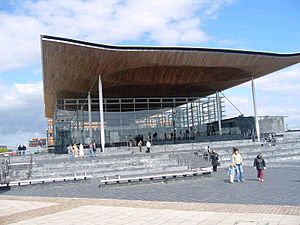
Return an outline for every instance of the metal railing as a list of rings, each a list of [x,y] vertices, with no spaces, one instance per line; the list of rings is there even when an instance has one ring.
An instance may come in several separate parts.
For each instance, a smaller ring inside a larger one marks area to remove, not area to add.
[[[0,183],[6,183],[7,181],[7,179],[10,167],[10,159],[6,157],[2,157],[1,159],[0,157]]]

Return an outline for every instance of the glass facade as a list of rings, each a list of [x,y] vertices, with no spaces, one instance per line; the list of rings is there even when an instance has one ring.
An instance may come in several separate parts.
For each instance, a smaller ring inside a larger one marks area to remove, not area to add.
[[[124,145],[138,135],[142,135],[145,141],[150,138],[160,141],[169,140],[180,140],[194,138],[198,136],[206,135],[210,132],[219,132],[211,129],[206,125],[218,120],[217,99],[213,96],[202,98],[191,97],[149,98],[107,98],[103,99],[104,111],[104,119],[105,141],[107,146]],[[57,101],[54,120],[55,144],[63,146],[71,144],[72,142],[88,144],[92,142],[100,143],[100,124],[99,103],[98,99],[91,98],[91,116],[92,138],[90,138],[89,125],[88,99],[62,99]],[[223,98],[220,98],[221,112],[221,118],[225,117],[224,105]]]

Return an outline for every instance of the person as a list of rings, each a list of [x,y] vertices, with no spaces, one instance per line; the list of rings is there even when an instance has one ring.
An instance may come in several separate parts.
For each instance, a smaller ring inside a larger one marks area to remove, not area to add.
[[[93,145],[91,142],[89,146],[90,157],[94,157]]]
[[[73,146],[73,150],[74,158],[77,158],[78,156],[78,148],[76,143],[74,143]]]
[[[98,156],[96,154],[97,147],[96,149],[96,143],[94,142],[92,147],[93,149],[94,157]]]
[[[148,140],[146,144],[147,149],[147,153],[150,153],[151,144],[152,143]]]
[[[139,140],[138,147],[139,147],[139,151],[142,152],[142,144],[143,144],[141,140]]]
[[[257,175],[258,181],[259,181],[263,182],[264,180],[264,169],[266,169],[266,164],[264,158],[262,157],[262,153],[259,153],[255,159],[253,165],[256,170],[257,170]]]
[[[230,165],[228,171],[229,179],[230,183],[233,183],[234,182],[235,172],[235,167],[233,163],[230,163]]]
[[[22,147],[22,154],[25,155],[26,150],[26,146],[24,144]]]
[[[212,150],[211,157],[210,155],[213,168],[213,171],[216,172],[217,172],[218,161],[219,159],[218,155],[215,150]]]
[[[82,158],[84,157],[84,149],[82,144],[80,142],[79,147],[79,157]]]
[[[22,149],[21,145],[19,145],[17,151],[17,155],[20,156],[22,151]]]
[[[236,180],[237,182],[244,181],[243,175],[242,158],[242,157],[240,153],[238,148],[234,147],[233,146],[232,162],[235,166],[236,170]]]
[[[68,145],[68,153],[70,157],[71,160],[73,157],[73,149],[71,144],[69,147]]]

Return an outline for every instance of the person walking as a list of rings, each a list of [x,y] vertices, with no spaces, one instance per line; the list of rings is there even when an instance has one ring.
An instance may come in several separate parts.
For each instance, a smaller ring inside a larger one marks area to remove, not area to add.
[[[237,182],[244,181],[243,171],[242,162],[242,157],[238,148],[234,147],[233,146],[232,162],[235,166],[236,170],[236,180]]]
[[[212,150],[211,156],[210,156],[213,168],[213,171],[216,172],[217,172],[217,169],[219,157],[215,150]]]
[[[258,181],[259,181],[263,182],[264,180],[264,169],[266,169],[266,164],[264,158],[262,157],[262,153],[259,153],[255,159],[253,165],[256,170],[257,170],[257,175]]]

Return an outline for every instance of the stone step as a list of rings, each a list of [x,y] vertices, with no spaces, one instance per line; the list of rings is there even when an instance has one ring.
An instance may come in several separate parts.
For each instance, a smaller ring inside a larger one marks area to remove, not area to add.
[[[111,176],[120,175],[142,174],[148,173],[159,172],[163,172],[161,171],[167,172],[172,171],[185,170],[189,169],[185,166],[181,166],[175,165],[177,166],[170,166],[151,168],[139,168],[131,169],[127,170],[125,169],[105,170],[107,171],[99,170],[92,170],[86,171],[82,170],[76,171],[67,171],[60,173],[56,172],[52,173],[46,173],[32,174],[32,178],[52,177],[71,176],[75,174],[78,175],[89,174],[95,177]]]

